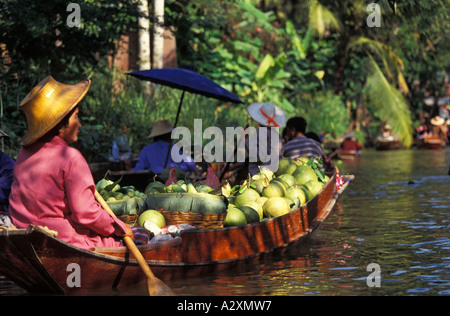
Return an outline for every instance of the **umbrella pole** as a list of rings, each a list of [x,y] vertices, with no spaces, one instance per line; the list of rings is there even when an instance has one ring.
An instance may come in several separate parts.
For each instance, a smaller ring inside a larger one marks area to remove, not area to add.
[[[180,112],[184,97],[185,93],[185,90],[183,90],[179,104],[177,111],[176,117],[174,125],[174,129],[177,125]],[[166,156],[164,165],[164,169],[166,168],[171,149],[171,141],[170,141],[168,149]]]

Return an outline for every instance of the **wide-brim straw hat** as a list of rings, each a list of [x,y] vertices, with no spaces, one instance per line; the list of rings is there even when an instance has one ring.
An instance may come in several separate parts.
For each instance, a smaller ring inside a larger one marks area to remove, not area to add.
[[[152,138],[158,136],[166,134],[171,133],[173,129],[173,127],[168,120],[161,120],[155,122],[152,128],[152,130],[148,138]]]
[[[264,126],[273,127],[283,127],[286,123],[286,116],[282,110],[276,106],[271,103],[253,103],[247,109],[250,116],[257,122]]]
[[[445,119],[439,116],[436,116],[430,120],[430,123],[435,126],[439,126],[444,124],[445,120]]]
[[[24,147],[32,144],[56,126],[83,98],[89,89],[92,82],[88,79],[83,80],[76,84],[71,85],[58,82],[52,76],[48,76],[36,85],[31,91],[22,101],[20,105],[26,116],[28,129],[21,143]]]

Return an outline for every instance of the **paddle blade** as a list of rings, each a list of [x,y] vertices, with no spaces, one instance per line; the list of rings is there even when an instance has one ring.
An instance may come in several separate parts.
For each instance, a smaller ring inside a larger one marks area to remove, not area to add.
[[[148,279],[148,287],[149,295],[152,296],[176,296],[176,294],[163,282],[157,278],[156,277],[152,279]]]

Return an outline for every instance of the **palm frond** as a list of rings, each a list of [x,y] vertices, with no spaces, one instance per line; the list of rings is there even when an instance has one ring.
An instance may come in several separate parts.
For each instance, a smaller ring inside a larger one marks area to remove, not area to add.
[[[347,51],[359,47],[363,47],[377,56],[383,64],[384,72],[390,81],[391,82],[397,82],[400,92],[405,94],[409,93],[409,89],[407,85],[402,72],[404,68],[403,60],[394,52],[390,46],[383,43],[363,36],[359,36],[352,39],[346,47]]]
[[[343,28],[339,19],[329,10],[318,1],[316,0],[311,0],[309,6],[309,22],[318,36],[322,38],[325,33],[325,31],[329,29],[333,29],[339,32],[341,32]]]
[[[369,74],[366,83],[367,94],[372,104],[382,113],[383,117],[392,127],[393,134],[396,135],[405,147],[410,147],[412,143],[412,121],[408,103],[400,92],[392,85],[388,81],[371,55],[369,53]]]

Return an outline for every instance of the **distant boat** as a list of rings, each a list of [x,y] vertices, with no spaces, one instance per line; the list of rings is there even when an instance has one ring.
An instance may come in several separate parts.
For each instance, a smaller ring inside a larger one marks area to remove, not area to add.
[[[385,137],[381,136],[380,136],[376,138],[375,143],[375,149],[378,150],[395,150],[400,149],[401,145],[400,141],[392,136]]]
[[[445,148],[445,141],[443,140],[439,137],[422,137],[424,138],[417,139],[416,144],[418,149],[424,149],[439,150]]]
[[[361,153],[361,151],[359,150],[348,150],[338,149],[337,151],[337,155],[339,159],[344,160],[353,160],[359,157]]]

